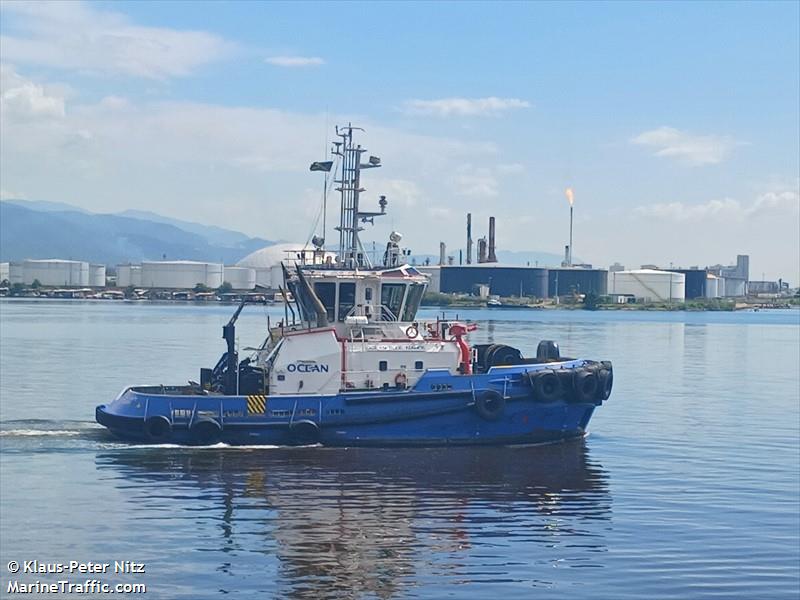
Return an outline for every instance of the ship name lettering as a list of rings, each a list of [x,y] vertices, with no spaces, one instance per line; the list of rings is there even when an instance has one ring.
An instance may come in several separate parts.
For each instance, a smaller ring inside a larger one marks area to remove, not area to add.
[[[291,373],[297,372],[300,373],[329,373],[329,365],[322,364],[290,363],[287,367],[287,371]]]

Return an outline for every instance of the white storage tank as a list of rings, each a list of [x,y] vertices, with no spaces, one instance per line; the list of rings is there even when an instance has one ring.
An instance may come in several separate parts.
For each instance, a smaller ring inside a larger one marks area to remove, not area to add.
[[[311,248],[301,243],[282,243],[265,247],[252,253],[239,261],[236,266],[251,268],[255,270],[256,283],[261,286],[273,289],[283,286],[283,277],[281,261],[289,268],[296,262],[335,262],[335,253],[326,251],[317,253]]]
[[[720,286],[721,278],[718,277],[710,273],[707,273],[706,280],[706,298],[718,298],[722,296],[722,294],[720,291]]]
[[[160,261],[158,262],[142,262],[141,271],[141,287],[148,288],[188,289],[194,288],[197,284],[201,284],[214,290],[222,285],[224,266],[220,263],[211,263],[191,261]]]
[[[236,267],[224,266],[224,281],[230,284],[234,290],[251,290],[255,288],[256,282],[256,273],[255,269],[244,267]]]
[[[0,263],[0,282],[4,281],[8,281],[10,276],[10,265],[8,262]]]
[[[677,301],[681,302],[685,301],[685,275],[681,273],[649,269],[638,269],[640,270],[621,271],[609,273],[609,294],[625,294],[632,295],[639,300],[650,302]]]
[[[16,283],[22,284],[24,277],[23,266],[21,262],[10,262],[9,265],[9,283],[12,285]]]
[[[116,283],[117,287],[141,286],[141,266],[139,265],[125,264],[127,265],[117,265],[116,272],[117,270],[117,281]]]
[[[105,287],[106,283],[106,266],[98,264],[89,264],[89,287]]]
[[[76,261],[56,259],[32,260],[28,259],[22,262],[23,279],[22,284],[31,285],[37,279],[41,285],[46,286],[85,287],[89,285],[89,263],[81,261]]]

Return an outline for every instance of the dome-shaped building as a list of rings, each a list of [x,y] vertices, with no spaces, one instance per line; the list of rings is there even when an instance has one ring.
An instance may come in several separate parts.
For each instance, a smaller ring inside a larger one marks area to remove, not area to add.
[[[276,289],[283,284],[283,275],[281,267],[282,262],[288,267],[297,262],[311,263],[315,260],[313,248],[303,243],[279,243],[259,249],[237,262],[237,267],[246,267],[254,269],[256,274],[256,284],[265,288]],[[335,253],[326,251],[322,256],[317,256],[316,261],[335,261]]]

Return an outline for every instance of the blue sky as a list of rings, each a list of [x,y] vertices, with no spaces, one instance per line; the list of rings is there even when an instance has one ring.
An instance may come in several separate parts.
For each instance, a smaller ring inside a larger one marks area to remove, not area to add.
[[[0,171],[3,195],[69,202],[98,212],[136,208],[241,230],[251,235],[305,241],[319,202],[320,179],[306,170],[309,161],[323,158],[327,125],[350,120],[368,129],[362,143],[384,159],[384,168],[366,178],[366,202],[385,192],[392,215],[367,234],[381,241],[395,227],[416,252],[435,252],[441,238],[453,251],[463,245],[464,213],[472,210],[479,235],[489,214],[497,215],[500,249],[562,252],[568,217],[564,188],[576,189],[575,255],[594,263],[702,265],[734,261],[736,252],[751,253],[752,274],[800,281],[800,3],[755,3],[309,3],[115,2],[46,4],[2,2],[0,50],[3,69]]]

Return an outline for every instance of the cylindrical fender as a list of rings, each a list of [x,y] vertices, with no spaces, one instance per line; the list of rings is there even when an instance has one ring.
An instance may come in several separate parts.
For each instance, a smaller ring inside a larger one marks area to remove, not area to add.
[[[597,397],[601,400],[607,400],[610,396],[613,385],[613,369],[600,369],[599,376],[599,381]]]
[[[484,419],[490,421],[497,420],[503,414],[505,407],[505,398],[498,392],[494,390],[486,390],[476,395],[475,404],[475,411]]]
[[[532,375],[532,383],[536,399],[542,402],[553,402],[558,400],[562,395],[562,387],[559,378],[553,370],[543,370]]]
[[[190,438],[192,444],[205,446],[219,443],[222,431],[222,428],[217,421],[210,419],[201,419],[194,422],[189,430]]]
[[[163,443],[169,441],[172,436],[172,426],[169,420],[164,416],[151,416],[144,423],[144,431],[148,441],[156,443]]]
[[[590,402],[594,400],[598,391],[599,383],[597,374],[593,371],[586,369],[579,369],[574,373],[573,382],[573,387],[576,401],[581,402]]]

